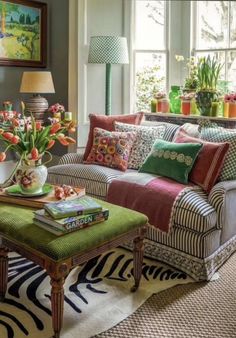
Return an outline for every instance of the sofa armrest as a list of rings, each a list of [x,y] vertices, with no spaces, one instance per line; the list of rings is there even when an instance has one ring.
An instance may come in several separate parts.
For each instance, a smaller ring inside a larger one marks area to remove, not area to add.
[[[217,221],[216,225],[218,229],[222,229],[222,243],[223,243],[233,236],[236,232],[236,214],[235,210],[236,192],[236,180],[232,180],[230,181],[225,181],[217,183],[212,189],[209,194],[208,199],[209,203],[214,207],[217,213]]]
[[[68,153],[62,156],[60,159],[58,164],[60,165],[73,164],[79,163],[83,163],[83,159],[84,153],[80,152],[82,153]]]

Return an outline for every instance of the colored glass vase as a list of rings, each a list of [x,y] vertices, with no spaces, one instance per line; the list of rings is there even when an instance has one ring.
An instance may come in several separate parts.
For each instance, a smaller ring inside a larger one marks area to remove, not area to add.
[[[191,100],[182,100],[181,103],[181,113],[184,115],[190,115],[191,109]]]
[[[171,91],[169,92],[170,108],[170,112],[172,113],[176,113],[176,114],[180,113],[181,109],[181,105],[180,94],[181,96],[180,86],[171,86]]]

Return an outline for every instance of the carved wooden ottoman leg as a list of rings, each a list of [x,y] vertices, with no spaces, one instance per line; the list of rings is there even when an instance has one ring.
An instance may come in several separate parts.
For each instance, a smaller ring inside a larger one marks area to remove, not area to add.
[[[52,285],[51,292],[51,300],[53,329],[54,331],[54,336],[55,338],[59,338],[60,336],[60,331],[62,327],[63,321],[64,300],[64,289],[63,285],[65,280],[64,277],[63,277],[58,280],[57,280],[52,277],[51,280],[51,287]]]
[[[135,238],[133,242],[134,244],[133,254],[134,260],[134,279],[135,283],[133,287],[131,288],[131,292],[134,292],[138,289],[142,273],[143,254],[144,250],[144,246],[143,242],[145,230],[145,228],[144,227],[141,231],[140,237]]]
[[[8,276],[8,252],[7,248],[3,247],[0,247],[0,301],[2,301],[4,300],[7,288]]]

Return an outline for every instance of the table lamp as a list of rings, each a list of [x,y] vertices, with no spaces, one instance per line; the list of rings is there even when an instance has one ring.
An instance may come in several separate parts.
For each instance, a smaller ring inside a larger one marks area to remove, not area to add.
[[[47,71],[31,71],[27,72],[23,72],[20,89],[20,93],[33,93],[33,97],[29,98],[30,99],[25,100],[25,109],[27,113],[32,112],[35,116],[36,119],[43,118],[43,113],[49,108],[48,101],[44,98],[40,94],[48,93],[55,93],[54,85],[53,82],[51,72]]]
[[[113,36],[92,36],[90,40],[90,45],[88,59],[89,63],[106,63],[106,75],[105,98],[105,115],[111,115],[111,64],[125,64],[129,63],[128,54],[127,41],[125,37]]]

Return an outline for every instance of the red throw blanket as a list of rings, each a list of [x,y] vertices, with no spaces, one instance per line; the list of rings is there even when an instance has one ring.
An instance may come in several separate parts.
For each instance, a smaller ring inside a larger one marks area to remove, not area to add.
[[[194,185],[185,185],[164,177],[155,177],[152,175],[139,173],[138,175],[136,174],[130,173],[124,175],[120,178],[113,180],[109,187],[107,199],[108,202],[135,210],[145,214],[148,216],[150,224],[165,232],[169,232],[173,222],[175,206],[180,197],[188,191],[194,189]]]

